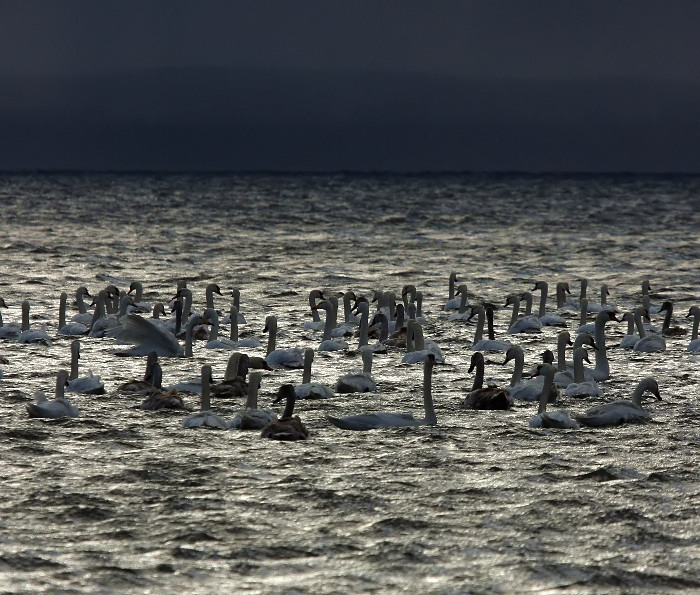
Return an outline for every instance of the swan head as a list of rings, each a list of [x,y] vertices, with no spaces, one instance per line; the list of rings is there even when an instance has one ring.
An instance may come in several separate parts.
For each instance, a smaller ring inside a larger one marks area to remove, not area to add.
[[[639,386],[643,392],[651,392],[654,396],[656,400],[662,400],[659,389],[657,381],[652,377],[645,377],[640,381]]]
[[[596,315],[596,320],[601,320],[606,322],[610,321],[621,322],[616,316],[614,312],[606,310],[602,310]]]
[[[130,295],[133,291],[137,291],[140,287],[142,290],[142,284],[138,281],[132,281],[127,292]]]
[[[460,284],[456,290],[456,292],[455,293],[459,295],[468,293],[467,292],[467,285],[465,284]]]
[[[327,311],[327,312],[333,310],[333,306],[332,302],[328,299],[324,299],[319,302],[313,306],[313,309],[323,309]]]
[[[521,300],[520,296],[516,294],[512,294],[508,296],[506,301],[505,306],[506,307],[517,304],[519,305]]]
[[[120,295],[119,289],[115,286],[115,285],[111,284],[106,287],[105,287],[104,291],[106,291],[108,297],[113,298]]]
[[[472,373],[473,369],[484,365],[484,355],[480,352],[475,352],[472,356],[470,366],[467,373]]]
[[[478,304],[471,307],[471,311],[469,316],[466,320],[470,320],[475,316],[481,315],[485,313],[484,307],[482,305]]]
[[[558,282],[556,287],[558,291],[566,293],[571,294],[569,283],[567,282],[561,281],[563,282]],[[587,281],[586,279],[582,279],[581,281],[582,285],[587,285]]]
[[[276,330],[277,326],[277,321],[276,317],[271,315],[266,317],[263,332],[268,332],[274,329]]]
[[[547,282],[543,281],[537,281],[534,286],[534,288],[530,291],[543,290],[548,288],[548,286]]]
[[[517,345],[510,347],[506,352],[505,359],[502,365],[506,364],[510,361],[518,357],[523,355],[523,351],[521,347]]]
[[[410,293],[415,294],[416,292],[416,286],[412,284],[407,284],[402,287],[401,295],[402,297]]]
[[[0,299],[0,307],[8,308],[8,307],[5,302],[3,298],[1,296]]]
[[[355,299],[355,303],[352,310],[354,312],[359,312],[361,307],[364,303],[367,307],[368,312],[369,310],[369,302],[365,296],[360,296]]]
[[[76,291],[76,296],[91,297],[92,297],[89,293],[88,289],[84,286],[80,286]]]
[[[206,291],[220,295],[222,295],[219,285],[215,283],[211,283],[207,285],[206,290]]]
[[[541,376],[545,376],[545,377],[549,376],[553,378],[556,372],[555,368],[551,364],[547,363],[542,364],[538,365],[536,370],[532,377]]]
[[[282,385],[279,387],[276,399],[272,402],[275,404],[283,400],[295,400],[296,398],[294,385],[288,383]]]
[[[695,316],[700,316],[700,306],[695,305],[690,307],[689,311],[685,318],[687,318]]]
[[[672,312],[673,308],[672,302],[667,300],[668,301],[664,301],[659,309],[659,312],[664,311],[668,311]]]
[[[551,350],[547,349],[543,351],[542,356],[543,363],[547,363],[551,364],[555,361],[554,354]]]

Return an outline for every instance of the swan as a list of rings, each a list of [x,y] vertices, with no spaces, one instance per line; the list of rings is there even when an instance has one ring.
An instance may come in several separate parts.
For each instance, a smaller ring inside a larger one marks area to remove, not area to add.
[[[338,378],[335,387],[336,393],[376,392],[378,387],[371,375],[371,371],[374,354],[371,350],[361,351],[363,363],[363,371],[352,371]]]
[[[547,413],[546,408],[550,393],[549,389],[554,378],[555,368],[550,364],[541,364],[538,369],[537,375],[545,377],[539,403],[538,414],[531,419],[529,425],[534,428],[579,429],[579,424],[573,420],[568,412],[564,410],[559,410]]]
[[[670,337],[683,336],[687,334],[687,329],[677,326],[670,327],[673,313],[673,303],[667,300],[663,302],[659,310],[659,313],[663,311],[665,315],[661,333],[663,336]]]
[[[260,340],[255,338],[244,339],[240,339],[238,335],[238,311],[235,305],[231,305],[229,314],[230,332],[229,341],[235,344],[236,348],[255,348],[260,347]]]
[[[304,367],[303,371],[302,384],[295,386],[295,393],[297,399],[322,399],[334,397],[334,392],[328,387],[320,383],[311,383],[311,371],[314,354],[314,350],[307,347],[304,351]]]
[[[595,348],[595,366],[591,373],[594,380],[598,381],[607,380],[610,376],[609,363],[607,357],[605,333],[605,324],[609,321],[619,322],[613,311],[603,310],[596,315],[595,322],[594,342]]]
[[[75,295],[75,299],[78,309],[78,313],[74,315],[71,319],[72,322],[79,323],[88,326],[92,323],[93,314],[87,310],[84,300],[85,297],[92,298],[88,290],[84,285],[77,288]]]
[[[17,342],[22,343],[40,343],[47,346],[51,346],[51,339],[44,326],[40,329],[30,329],[29,316],[30,305],[28,300],[24,300],[22,303],[22,321],[21,332],[17,338]]]
[[[147,313],[152,311],[152,305],[143,301],[143,284],[139,281],[131,281],[127,294],[134,292],[133,302],[131,306],[130,313]]]
[[[579,311],[579,305],[566,295],[571,293],[569,283],[564,281],[561,281],[556,284],[555,292],[557,301],[557,311]],[[585,287],[582,279],[582,296],[585,296]]]
[[[1,311],[0,313],[0,339],[16,339],[20,335],[21,331],[21,327],[15,323],[4,324],[3,321]],[[0,308],[7,308],[7,305],[2,297],[0,297]]]
[[[158,356],[155,351],[149,353],[147,357],[146,368],[144,376],[144,380],[140,381],[136,380],[132,380],[122,384],[116,388],[119,392],[140,393],[150,393],[158,391],[162,388],[162,369],[158,361]]]
[[[258,393],[263,373],[257,372],[249,374],[248,389],[248,393],[244,409],[236,411],[234,417],[230,423],[229,428],[234,429],[246,430],[255,429],[261,429],[271,422],[277,420],[277,416],[274,411],[267,409],[258,409]]]
[[[210,381],[212,374],[212,368],[208,364],[201,367],[201,385],[202,389],[201,394],[200,411],[188,416],[183,420],[182,427],[187,428],[206,427],[220,429],[228,429],[229,424],[210,410]]]
[[[225,349],[229,350],[239,348],[238,341],[234,341],[226,338],[219,338],[219,320],[217,311],[213,308],[206,308],[203,313],[203,317],[211,326],[207,343],[205,344],[205,348],[212,349]]]
[[[337,314],[333,304],[330,300],[323,300],[316,305],[316,309],[324,309],[326,312],[326,316],[322,341],[318,348],[318,351],[337,351],[346,350],[350,347],[346,341],[332,339],[333,330],[337,327]]]
[[[509,386],[505,389],[510,396],[514,399],[529,401],[538,401],[541,395],[544,383],[544,376],[537,376],[527,381],[522,381],[522,375],[524,367],[524,353],[522,349],[519,345],[513,345],[506,353],[506,358],[502,365],[507,364],[511,359],[515,361],[514,369]],[[550,386],[550,391],[549,402],[554,402],[558,397],[558,388],[553,382]],[[544,353],[550,355],[553,360],[553,354],[549,351]],[[536,374],[537,370],[533,373]]]
[[[587,322],[588,306],[588,301],[586,298],[582,298],[580,304],[581,304],[580,315],[580,321],[579,326],[576,331],[578,334],[585,333],[591,333],[591,334],[595,332],[595,322]]]
[[[409,322],[407,333],[407,353],[403,356],[401,364],[413,364],[427,361],[431,356],[435,359],[437,363],[444,363],[444,356],[438,346],[434,342],[424,340],[424,338],[421,324],[412,318]]]
[[[273,316],[267,316],[265,323],[264,332],[269,332],[266,359],[266,364],[272,368],[278,368],[282,367],[295,369],[303,367],[303,351],[299,348],[276,349],[277,319]]]
[[[468,393],[462,404],[463,407],[471,409],[488,410],[506,410],[512,408],[513,404],[512,398],[508,392],[502,388],[493,386],[483,387],[484,373],[484,357],[481,352],[477,352],[472,355],[470,367],[468,371],[470,374],[476,367],[476,375],[474,379],[472,389]]]
[[[140,409],[147,410],[174,409],[179,410],[191,411],[191,408],[186,405],[182,397],[178,394],[176,389],[172,389],[166,392],[160,391],[150,392],[140,405]]]
[[[354,291],[350,290],[342,294],[343,303],[344,319],[343,326],[350,328],[355,326],[359,323],[359,319],[353,312],[355,305],[357,307],[358,299]],[[324,299],[322,295],[319,299]]]
[[[52,401],[48,401],[44,392],[40,390],[34,394],[35,403],[26,403],[26,409],[29,417],[44,418],[80,417],[79,410],[66,399],[64,395],[65,386],[68,378],[68,372],[65,370],[60,370],[57,374],[55,397]]]
[[[568,338],[568,331],[567,334],[560,333],[558,348],[558,360],[557,371],[554,378],[555,384],[560,388],[565,388],[575,381],[575,365],[573,360],[567,361],[565,355],[565,349],[567,344],[571,344],[570,340],[563,342],[563,338]],[[598,348],[593,338],[588,333],[578,334],[573,344],[573,351],[585,345],[591,345],[596,351]],[[583,368],[583,381],[587,382],[591,382],[596,380],[594,372],[595,371]]]
[[[325,323],[319,317],[317,305],[317,300],[321,302],[324,298],[322,291],[318,289],[314,289],[309,292],[309,306],[311,310],[312,321],[307,321],[303,323],[303,328],[318,331],[323,331]]]
[[[428,319],[423,313],[422,311],[423,295],[422,291],[417,291],[415,299],[416,313],[415,317],[420,323],[425,325],[431,323]]]
[[[637,327],[638,334],[640,338],[635,344],[632,351],[639,352],[664,352],[666,349],[666,344],[662,335],[658,334],[647,334],[642,321],[642,313],[644,310],[642,306],[635,308],[634,313],[635,323]]]
[[[116,330],[108,331],[107,336],[115,337],[118,341],[136,344],[133,348],[112,352],[117,356],[143,356],[155,351],[160,357],[192,357],[192,336],[194,327],[205,323],[205,319],[198,315],[191,317],[187,325],[185,350],[180,344],[176,338],[161,326],[151,320],[135,314],[128,314],[123,318],[121,327]]]
[[[461,302],[460,298],[455,297],[455,286],[458,281],[457,272],[451,272],[449,277],[448,294],[448,300],[443,307],[443,310],[449,310],[456,309],[460,308]],[[464,285],[465,289],[465,295],[466,293],[466,285]]]
[[[90,325],[89,336],[101,338],[111,329],[120,329],[120,323],[117,317],[113,314],[107,315],[107,304],[111,299],[111,294],[109,290],[105,289],[99,291],[95,301],[95,308]],[[124,300],[124,308],[128,305],[127,300]]]
[[[67,386],[67,391],[83,394],[104,394],[105,390],[104,385],[101,381],[99,376],[94,375],[91,370],[88,370],[88,375],[83,377],[78,377],[80,350],[81,344],[79,340],[74,340],[71,344],[71,369]]]
[[[545,281],[537,281],[532,291],[541,290],[538,318],[542,326],[566,326],[567,324],[566,320],[562,317],[553,313],[547,314],[546,311],[546,304],[548,293],[548,283]]]
[[[236,288],[232,288],[232,299],[233,305],[236,309],[237,315],[237,324],[246,324],[246,319],[240,311],[240,290]],[[230,314],[222,319],[221,323],[225,325],[231,323]]]
[[[509,341],[496,340],[492,338],[486,339],[482,338],[484,329],[485,309],[483,305],[476,305],[472,307],[471,316],[477,315],[477,322],[473,344],[470,349],[476,351],[507,351],[512,345]],[[490,308],[491,321],[493,316],[493,309]]]
[[[698,336],[700,324],[700,307],[695,305],[690,308],[687,317],[693,317],[693,325],[690,343],[688,344],[687,351],[694,352],[700,352],[700,340]]]
[[[290,384],[285,384],[280,387],[278,394],[278,398],[274,402],[284,399],[286,400],[285,408],[281,418],[267,424],[261,431],[261,437],[275,440],[288,441],[302,440],[308,438],[309,434],[308,430],[298,416],[293,416],[295,401],[296,400],[294,386]]]
[[[641,405],[642,397],[645,392],[651,392],[657,399],[661,399],[657,382],[653,377],[646,377],[639,382],[634,391],[631,400],[619,400],[609,403],[596,406],[587,410],[585,414],[576,418],[581,424],[592,427],[599,427],[620,425],[625,423],[646,421],[651,418],[650,413],[644,410]]]
[[[425,417],[416,419],[412,414],[384,412],[348,416],[340,418],[330,416],[326,417],[330,423],[342,429],[361,431],[380,428],[431,425],[437,424],[432,397],[431,387],[432,373],[436,360],[434,354],[429,354],[424,364],[423,393]]]
[[[414,284],[405,284],[402,288],[401,292],[401,296],[403,304],[406,310],[410,304],[416,303],[417,289]]]
[[[210,386],[210,392],[213,397],[226,399],[243,397],[248,395],[249,386],[246,380],[249,368],[249,356],[239,352],[234,352],[229,358],[225,372],[223,381],[219,383]]]
[[[372,326],[380,326],[379,337],[378,342],[372,345],[368,344],[369,331],[368,316],[369,305],[365,302],[358,305],[358,312],[360,315],[360,322],[358,346],[358,350],[362,351],[367,350],[380,354],[385,354],[387,351],[388,331],[388,322],[386,317],[383,312],[379,312],[373,317]],[[401,304],[397,304],[397,309],[402,308]]]
[[[600,290],[601,296],[601,300],[600,304],[588,303],[588,312],[595,313],[605,310],[608,311],[617,312],[618,311],[616,306],[612,304],[607,304],[607,297],[610,293],[607,284],[602,284]]]
[[[89,327],[81,323],[73,322],[66,324],[66,317],[67,293],[65,292],[60,293],[59,310],[58,334],[67,336],[84,335],[89,332]]]
[[[459,300],[459,304],[457,308],[458,311],[449,315],[447,319],[449,321],[453,321],[462,320],[467,321],[472,317],[472,312],[467,312],[468,308],[467,289],[466,284],[461,284],[457,289],[456,293],[460,296]]]
[[[640,339],[639,335],[634,332],[635,328],[635,318],[633,312],[625,312],[620,320],[628,322],[627,334],[623,338],[620,343],[620,347],[626,349],[632,349],[636,343]]]
[[[508,331],[509,334],[514,334],[526,332],[540,332],[541,328],[541,324],[537,318],[531,315],[525,316],[518,318],[519,307],[521,299],[517,294],[513,294],[508,296],[505,307],[512,305],[513,309]]]
[[[574,365],[573,382],[564,388],[564,394],[568,397],[587,397],[589,396],[598,397],[603,395],[603,391],[594,380],[584,381],[584,369],[583,362],[586,361],[590,363],[587,350],[583,347],[578,347],[574,349]]]

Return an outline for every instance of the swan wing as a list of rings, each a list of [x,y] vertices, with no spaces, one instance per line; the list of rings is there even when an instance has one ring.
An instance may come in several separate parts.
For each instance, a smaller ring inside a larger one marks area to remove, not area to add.
[[[136,344],[133,348],[116,352],[115,355],[130,356],[142,356],[154,351],[160,356],[177,356],[183,354],[183,349],[175,337],[158,325],[143,317],[130,313],[123,318],[122,327],[118,334],[119,340]]]
[[[587,426],[596,427],[613,426],[635,421],[645,421],[651,418],[649,413],[638,407],[630,401],[617,401],[615,402],[596,406],[587,410],[585,415],[577,417],[578,421]]]
[[[341,418],[327,416],[328,421],[337,427],[348,430],[362,431],[380,428],[398,427],[420,425],[420,420],[416,420],[411,414],[382,412],[382,413],[365,414],[348,416]]]

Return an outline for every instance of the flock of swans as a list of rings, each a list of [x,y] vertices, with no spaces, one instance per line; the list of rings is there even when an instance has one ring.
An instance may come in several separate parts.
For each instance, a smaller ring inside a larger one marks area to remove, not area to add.
[[[239,325],[247,322],[240,310],[240,292],[234,289],[227,317],[215,308],[214,296],[222,292],[215,282],[206,287],[203,311],[194,313],[192,291],[181,281],[170,304],[172,316],[165,318],[166,305],[144,303],[142,283],[134,280],[126,292],[111,284],[92,296],[84,286],[75,291],[75,314],[68,320],[68,295],[61,293],[56,337],[45,328],[30,328],[30,302],[23,301],[21,323],[3,323],[0,310],[0,340],[50,345],[58,337],[71,337],[71,369],[57,371],[55,395],[50,401],[42,391],[36,391],[34,402],[25,405],[29,417],[79,417],[79,409],[66,398],[66,392],[103,395],[105,388],[97,374],[79,375],[81,337],[112,340],[116,357],[146,357],[144,380],[131,380],[117,387],[120,392],[141,395],[143,410],[170,408],[188,410],[182,393],[201,394],[200,409],[184,418],[181,426],[260,431],[262,437],[280,440],[304,440],[310,433],[293,410],[298,399],[323,399],[360,392],[377,392],[380,387],[371,374],[374,356],[400,357],[401,365],[423,364],[423,416],[386,411],[327,418],[330,424],[346,431],[438,424],[432,394],[433,370],[446,359],[440,347],[424,334],[431,324],[422,312],[422,293],[411,283],[402,288],[399,302],[393,292],[376,291],[371,297],[348,291],[336,296],[314,289],[309,294],[309,321],[303,325],[306,330],[321,334],[317,348],[277,347],[277,317],[266,316],[264,332],[268,334],[265,357],[244,352],[261,348],[259,338],[239,338]],[[651,414],[642,406],[645,394],[662,399],[655,378],[641,378],[630,398],[593,406],[579,415],[555,408],[562,394],[575,399],[604,397],[603,384],[612,376],[607,355],[606,324],[627,321],[627,333],[618,346],[638,352],[658,352],[666,350],[666,339],[683,340],[688,329],[673,325],[673,304],[668,300],[656,308],[650,304],[648,280],[643,283],[638,305],[623,313],[607,301],[610,289],[603,284],[598,304],[586,298],[587,280],[583,280],[578,301],[571,298],[568,282],[556,283],[556,312],[547,312],[548,282],[537,281],[531,291],[508,295],[502,308],[512,308],[507,337],[495,337],[494,312],[499,306],[491,304],[469,304],[467,287],[454,272],[449,276],[447,300],[441,314],[446,324],[463,325],[475,323],[470,367],[473,383],[459,399],[464,408],[509,410],[517,402],[538,402],[538,413],[529,421],[532,428],[559,428],[602,427],[649,420]],[[223,381],[214,384],[211,365],[203,365],[197,378],[164,388],[160,358],[191,357],[197,340],[213,352],[231,351]],[[316,352],[348,351],[355,342],[364,368],[340,376],[333,387],[312,381],[312,363]],[[283,414],[257,406],[261,370],[304,369],[301,384],[281,383],[275,403],[285,401]],[[524,350],[515,340],[523,333],[540,333],[543,326],[559,327],[555,352],[545,348],[541,362],[526,372]],[[505,353],[504,365],[515,362],[509,386],[484,386],[485,354]],[[212,411],[212,401],[235,398],[244,401],[232,420],[227,421]],[[700,353],[700,306],[692,306],[686,316],[693,319],[687,351]],[[664,315],[661,329],[651,325],[651,314]],[[533,314],[533,291],[540,291],[539,311]],[[229,324],[229,337],[221,336],[221,324]],[[343,304],[343,321],[338,323],[340,296]],[[573,359],[567,360],[567,348],[573,347]],[[93,298],[91,313],[86,298]],[[8,308],[1,297],[0,307]]]

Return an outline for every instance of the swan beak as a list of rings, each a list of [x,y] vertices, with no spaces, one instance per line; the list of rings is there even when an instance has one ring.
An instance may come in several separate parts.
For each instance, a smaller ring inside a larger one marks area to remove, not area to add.
[[[658,400],[662,400],[662,398],[659,391],[655,391],[654,394],[655,398]]]
[[[599,350],[598,346],[594,343],[596,342],[592,342],[591,344],[592,346],[595,350]]]

